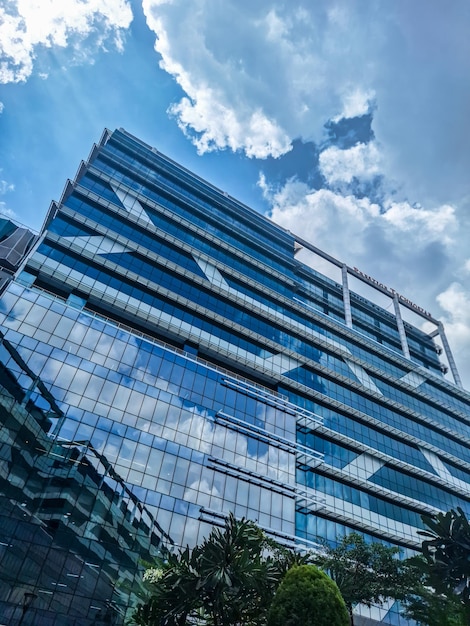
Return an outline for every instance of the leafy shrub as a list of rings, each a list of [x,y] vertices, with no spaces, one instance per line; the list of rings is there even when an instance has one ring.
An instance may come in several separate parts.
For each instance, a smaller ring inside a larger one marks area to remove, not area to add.
[[[268,616],[268,626],[349,626],[349,619],[347,608],[336,584],[323,572],[313,565],[293,566],[287,573],[274,596]]]

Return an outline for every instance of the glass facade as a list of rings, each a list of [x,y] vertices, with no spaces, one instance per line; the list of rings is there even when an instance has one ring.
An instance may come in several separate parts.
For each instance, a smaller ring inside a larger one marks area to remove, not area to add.
[[[123,624],[129,609],[139,596],[142,563],[179,546],[194,545],[230,512],[255,520],[276,539],[290,546],[313,547],[320,537],[335,543],[337,537],[354,530],[411,552],[420,545],[421,514],[460,506],[470,515],[470,395],[444,377],[434,338],[296,260],[296,237],[229,197],[121,129],[105,133],[74,181],[66,186],[60,203],[52,203],[41,236],[0,298],[2,435],[0,512],[6,532],[0,542],[0,622],[37,626]],[[393,607],[363,611],[363,618],[390,624],[406,623]]]

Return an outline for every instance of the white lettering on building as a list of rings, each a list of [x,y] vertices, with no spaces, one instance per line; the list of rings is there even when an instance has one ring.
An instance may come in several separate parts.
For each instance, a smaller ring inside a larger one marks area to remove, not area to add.
[[[387,286],[368,275],[364,273],[357,268],[353,266],[353,270],[358,274],[364,278],[369,282],[384,290],[391,295],[396,295],[400,301],[407,305],[419,313],[428,317],[432,318],[432,315],[427,311],[421,307],[417,305],[407,298],[398,293],[397,291],[392,288],[387,287]]]

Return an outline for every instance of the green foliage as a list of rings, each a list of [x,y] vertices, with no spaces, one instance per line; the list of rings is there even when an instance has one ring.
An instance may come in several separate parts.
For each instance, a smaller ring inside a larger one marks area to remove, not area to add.
[[[426,561],[422,554],[405,560],[405,565],[408,569],[410,583],[409,592],[402,602],[404,616],[408,619],[413,619],[421,626],[468,626],[464,607],[457,596],[452,594],[448,597],[435,591],[430,584]]]
[[[428,529],[419,533],[426,538],[422,545],[423,554],[426,560],[427,572],[431,583],[438,591],[447,595],[455,594],[467,608],[470,614],[470,524],[461,508],[451,510],[444,514],[440,513],[433,516],[422,515],[422,519]]]
[[[348,626],[349,622],[347,609],[336,584],[323,572],[313,565],[293,566],[286,574],[275,595],[268,616],[268,626]]]
[[[414,568],[416,584],[410,588],[410,593],[404,601],[405,615],[414,619],[420,624],[428,626],[464,626],[470,623],[470,525],[462,509],[458,509],[430,516],[423,514],[422,518],[428,530],[419,532],[424,538],[422,546],[423,555],[408,560],[409,567]]]
[[[261,625],[265,623],[268,610],[278,584],[291,562],[295,559],[292,552],[267,539],[263,532],[253,523],[243,519],[239,521],[230,515],[223,530],[214,528],[208,538],[192,550],[187,548],[176,554],[169,554],[165,563],[159,563],[145,575],[150,592],[148,600],[139,606],[133,616],[134,623],[140,626],[179,626],[196,621],[212,626],[229,626],[240,624]]]
[[[400,599],[405,595],[409,582],[402,562],[398,557],[400,550],[394,547],[388,547],[378,542],[368,544],[360,534],[352,533],[340,539],[335,549],[324,543],[323,552],[314,559],[315,564],[328,573],[338,586],[348,608],[351,618],[351,624],[353,624],[353,607],[359,604],[381,604],[388,598]]]

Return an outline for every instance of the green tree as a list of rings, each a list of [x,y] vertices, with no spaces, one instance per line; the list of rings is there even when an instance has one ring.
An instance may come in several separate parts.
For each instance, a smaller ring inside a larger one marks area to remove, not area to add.
[[[148,570],[144,577],[150,592],[148,600],[137,607],[133,617],[134,623],[144,626],[178,626],[195,621],[212,626],[231,626],[241,624],[256,626],[265,624],[267,612],[279,582],[290,564],[295,559],[292,552],[267,539],[264,533],[253,523],[243,519],[239,521],[231,514],[223,529],[214,528],[207,539],[190,551],[189,547],[176,554],[169,554],[166,562]]]
[[[461,507],[446,513],[439,513],[433,516],[423,515],[422,519],[428,529],[419,533],[426,538],[421,545],[426,564],[430,582],[436,590],[449,596],[454,593],[466,608],[470,620],[470,525]]]
[[[402,602],[404,618],[415,620],[421,626],[467,626],[468,622],[465,613],[465,609],[457,595],[451,594],[447,596],[435,591],[431,584],[427,570],[427,564],[423,555],[417,555],[405,561],[405,565],[408,569],[410,584],[409,592]]]
[[[324,543],[322,552],[313,560],[319,567],[328,573],[338,586],[345,601],[350,617],[350,625],[354,626],[353,608],[360,603],[369,606],[373,604],[382,604],[388,598],[400,599],[406,594],[409,582],[403,563],[398,557],[400,550],[394,547],[389,547],[377,542],[368,544],[360,534],[352,533],[343,537],[334,548]]]
[[[267,626],[347,626],[349,621],[347,608],[336,584],[323,572],[313,565],[302,565],[293,567],[288,571],[275,594],[268,616]]]
[[[181,626],[186,623],[187,617],[196,611],[198,598],[197,587],[199,581],[196,569],[198,555],[186,549],[177,554],[167,554],[166,560],[156,563],[155,567],[150,568],[145,572],[143,580],[149,591],[148,599],[137,606],[130,622],[143,626]]]

